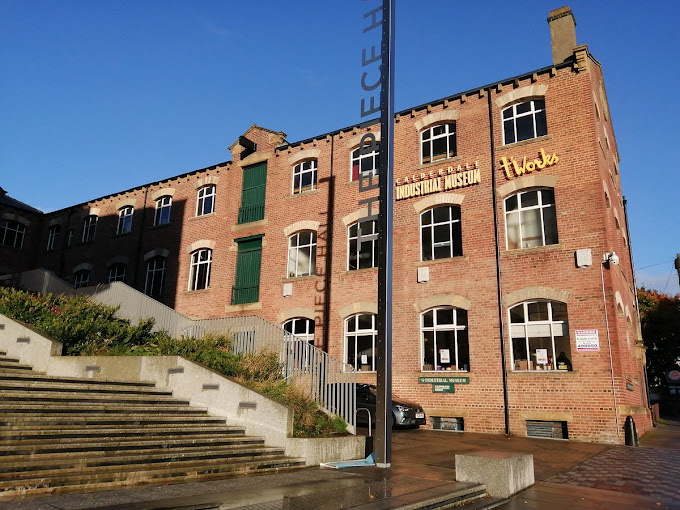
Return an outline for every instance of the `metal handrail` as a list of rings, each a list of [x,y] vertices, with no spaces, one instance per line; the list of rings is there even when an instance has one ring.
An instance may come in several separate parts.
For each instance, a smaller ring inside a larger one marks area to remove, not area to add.
[[[372,437],[372,419],[371,414],[369,409],[365,408],[357,408],[356,407],[354,419],[355,417],[355,422],[356,424],[357,413],[360,411],[365,411],[368,415],[368,437]]]

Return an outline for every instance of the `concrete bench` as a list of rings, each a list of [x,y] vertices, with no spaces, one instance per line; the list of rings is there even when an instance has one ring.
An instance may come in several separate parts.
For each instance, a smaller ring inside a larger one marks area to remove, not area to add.
[[[534,476],[533,455],[509,452],[491,451],[475,451],[455,455],[456,481],[481,483],[486,485],[489,495],[495,497],[506,498],[534,484]]]

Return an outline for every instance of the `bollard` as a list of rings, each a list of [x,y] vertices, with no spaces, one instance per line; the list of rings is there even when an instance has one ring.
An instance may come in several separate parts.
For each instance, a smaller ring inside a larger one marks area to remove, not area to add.
[[[635,447],[639,446],[638,436],[635,424],[633,418],[629,415],[626,419],[624,426],[625,436],[625,445]]]

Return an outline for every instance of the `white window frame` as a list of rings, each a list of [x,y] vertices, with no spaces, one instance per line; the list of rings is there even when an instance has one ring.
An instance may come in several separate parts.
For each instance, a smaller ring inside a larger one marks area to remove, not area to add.
[[[4,219],[0,221],[0,246],[4,246],[20,250],[22,249],[26,230],[26,226],[19,222],[12,220]],[[8,242],[8,234],[12,231],[13,240],[11,246]]]
[[[554,245],[559,243],[559,234],[557,228],[556,199],[552,204],[543,204],[543,191],[551,191],[553,194],[553,198],[555,198],[554,188],[532,188],[521,190],[505,198],[503,203],[505,224],[506,250],[515,249],[523,249],[547,246],[546,241],[546,229],[545,210],[552,207],[555,212],[555,234],[556,238],[555,242],[549,245]],[[536,209],[540,209],[541,227],[541,244],[534,246],[522,246],[524,238],[522,232],[522,215]],[[509,248],[509,224],[508,217],[514,214],[519,214],[519,236],[518,241],[521,245],[517,248]],[[536,192],[538,196],[538,204],[526,207],[522,207],[522,195],[533,192]],[[517,209],[508,212],[508,201],[516,196],[517,204]]]
[[[458,323],[458,308],[450,306],[437,306],[424,311],[420,315],[420,347],[421,371],[426,372],[469,372],[470,359],[469,358],[469,331],[468,324],[462,325]],[[452,366],[456,367],[448,370],[437,369],[436,358],[438,354],[437,343],[437,332],[442,331],[454,331],[454,353],[449,353]],[[459,331],[467,331],[468,353],[468,370],[458,368],[459,348]],[[434,340],[433,350],[435,357],[433,360],[432,369],[425,369],[425,331],[430,331],[434,332]],[[437,310],[453,310],[453,324],[437,324]],[[425,327],[425,314],[432,312],[433,320],[433,326]]]
[[[459,205],[443,205],[434,207],[422,212],[420,216],[420,260],[423,261],[437,260],[445,258],[451,258],[455,256],[462,256],[462,212]],[[441,226],[448,225],[449,240],[445,242],[434,243],[434,231],[436,226]],[[449,212],[449,218],[447,221],[434,223],[434,209],[447,208]],[[425,258],[423,242],[423,230],[430,229],[430,236],[431,240],[430,247],[430,258]],[[435,247],[447,246],[449,246],[449,253],[448,257],[434,257]],[[460,232],[460,238],[454,239],[454,232],[453,228],[455,224],[461,225]],[[456,207],[461,215],[461,219],[451,219],[452,214],[451,210]],[[432,221],[429,225],[424,225],[423,220],[428,213],[431,217]],[[455,247],[460,248],[460,253],[454,255]]]
[[[296,339],[304,341],[313,346],[315,339],[315,320],[304,317],[295,317],[286,321],[282,324],[282,328]],[[304,321],[304,333],[295,333],[297,322]]]
[[[163,289],[164,274],[166,269],[167,260],[166,257],[158,256],[148,259],[146,266],[146,271],[144,293],[149,296],[153,296],[162,295]],[[160,278],[160,282],[158,285],[158,292],[153,292],[155,284],[157,278]]]
[[[457,129],[455,121],[446,123],[433,125],[421,131],[420,140],[420,163],[425,164],[452,158],[457,156]],[[447,150],[445,154],[435,157],[433,153],[433,142],[445,137]],[[424,150],[426,145],[429,145],[430,153],[429,160],[425,161]],[[444,132],[434,136],[434,131],[443,126],[445,127]],[[453,149],[451,146],[451,135],[453,138]],[[430,136],[426,139],[426,135]]]
[[[61,225],[53,225],[49,227],[48,232],[47,246],[46,249],[47,251],[51,251],[55,250],[57,239],[60,234],[61,229]]]
[[[375,372],[377,332],[376,325],[376,315],[369,313],[359,313],[347,317],[344,321],[344,358],[345,368],[349,363],[349,341],[350,337],[354,337],[354,353],[355,365],[352,367],[353,371],[359,371],[356,362],[359,361],[358,366],[361,367],[360,358],[360,354],[357,354],[357,336],[372,336],[372,361],[371,370],[361,372]],[[366,315],[372,317],[372,329],[359,329],[359,316]],[[350,321],[354,321],[355,330],[351,333],[349,330]]]
[[[172,196],[166,195],[159,198],[155,201],[155,207],[154,224],[155,226],[168,224],[170,223],[172,202]],[[167,218],[163,222],[163,216],[167,210]]]
[[[374,176],[378,174],[380,152],[378,143],[376,143],[376,147],[374,150],[363,153],[361,153],[362,146],[358,147],[351,152],[350,163],[350,181],[357,181],[363,177]],[[373,167],[366,171],[362,170],[362,163],[370,158],[373,162]],[[358,164],[358,175],[356,179],[354,177],[354,166]],[[370,143],[366,146],[370,147]]]
[[[313,230],[304,230],[294,233],[289,237],[288,248],[287,278],[292,278],[315,275],[316,271],[317,232]],[[310,255],[307,267],[307,271],[298,271],[299,267],[299,259],[301,250],[308,248]],[[307,233],[311,234],[309,243],[305,244],[300,244],[300,234]],[[291,267],[295,269],[292,272]],[[293,245],[294,241],[297,244]]]
[[[133,206],[123,206],[119,211],[119,215],[117,227],[117,235],[125,234],[130,233],[132,229],[132,225],[134,210]]]
[[[107,279],[107,283],[111,283],[117,281],[124,282],[126,277],[127,265],[123,263],[116,263],[109,266],[108,270]],[[122,272],[118,271],[122,269]]]
[[[214,213],[215,209],[216,189],[216,185],[210,184],[200,188],[197,192],[197,197],[196,212],[195,216],[201,216],[210,214]],[[210,198],[210,209],[208,210],[206,206],[206,201]]]
[[[511,362],[510,366],[512,371],[533,372],[541,370],[528,368],[524,370],[515,369],[515,358],[513,336],[513,328],[524,328],[525,347],[528,359],[526,360],[529,368],[531,353],[529,346],[530,337],[527,330],[529,326],[548,326],[550,330],[552,357],[552,372],[566,372],[572,370],[557,370],[557,356],[555,345],[555,333],[558,324],[561,330],[566,333],[567,341],[568,339],[570,349],[569,356],[571,356],[571,341],[569,336],[568,313],[568,308],[565,303],[548,300],[531,300],[519,303],[509,308],[507,312],[509,328],[509,333]],[[539,302],[548,303],[548,319],[539,321],[529,321],[528,305]],[[565,306],[566,310],[567,320],[557,321],[553,321],[553,303],[557,303]],[[513,323],[511,317],[511,310],[521,305],[524,309],[524,323],[517,322]]]
[[[292,194],[294,195],[314,190],[317,186],[317,180],[318,176],[317,171],[318,167],[318,163],[317,159],[311,159],[302,161],[295,165],[293,169],[293,178],[291,184]],[[312,182],[310,186],[302,188],[302,179],[303,175],[312,173]],[[297,176],[298,180],[298,186],[295,182]]]
[[[505,108],[501,112],[501,130],[503,134],[503,143],[504,145],[533,139],[547,134],[547,121],[545,103],[544,98],[536,98],[515,103]],[[532,116],[533,136],[518,141],[517,123],[517,119],[527,116]],[[537,134],[537,115],[543,115],[545,118],[546,133]],[[506,134],[505,127],[508,122],[512,122],[514,140],[510,142],[506,140]],[[529,111],[517,114],[517,107],[530,102],[531,106]],[[543,102],[543,108],[537,108],[536,101]],[[511,116],[505,119],[505,111],[511,111]]]
[[[79,288],[84,287],[89,285],[90,275],[91,271],[87,269],[82,269],[74,273],[74,287]]]
[[[378,229],[377,220],[361,220],[348,226],[347,263],[347,271],[372,268],[378,267],[377,253]],[[364,268],[360,268],[359,265],[360,255],[362,251],[362,246],[370,244],[371,266]],[[367,225],[372,224],[372,233],[368,234],[364,233],[360,234],[363,240],[360,244],[358,241],[360,226],[362,224]],[[356,268],[351,268],[350,263],[352,250],[351,248],[353,240],[357,240],[356,253]],[[353,236],[351,233],[351,229],[357,226],[357,235]]]
[[[93,242],[96,237],[96,231],[98,220],[98,215],[88,215],[84,220],[82,240],[83,243],[89,242]]]
[[[188,291],[202,290],[209,288],[210,284],[212,257],[212,249],[206,248],[198,249],[191,253],[191,259],[189,280],[188,287]],[[207,268],[202,278],[201,276],[201,272],[204,266]],[[201,260],[202,256],[206,256],[204,260]]]

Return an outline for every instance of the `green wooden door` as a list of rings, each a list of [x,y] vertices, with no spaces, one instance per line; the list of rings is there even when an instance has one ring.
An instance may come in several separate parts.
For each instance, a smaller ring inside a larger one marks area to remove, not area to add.
[[[238,241],[238,248],[236,268],[235,282],[232,292],[232,304],[240,304],[256,302],[259,300],[259,291],[262,245],[261,235],[256,238],[248,238]]]
[[[265,196],[266,188],[267,164],[265,162],[254,166],[243,168],[242,200],[237,223],[241,224],[256,221],[264,219]]]

